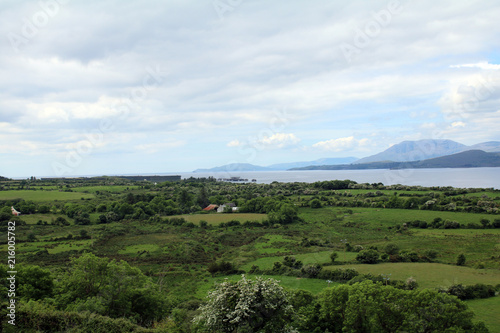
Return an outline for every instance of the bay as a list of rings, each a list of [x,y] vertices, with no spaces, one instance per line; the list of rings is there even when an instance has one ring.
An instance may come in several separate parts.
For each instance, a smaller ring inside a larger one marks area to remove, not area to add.
[[[385,185],[393,185],[397,184],[428,187],[435,186],[450,186],[458,188],[489,188],[500,189],[500,167],[493,167],[491,168],[448,168],[414,169],[388,170],[384,169],[364,170],[317,170],[285,171],[255,171],[237,172],[239,171],[197,173],[193,172],[187,173],[178,173],[183,179],[191,177],[199,178],[204,177],[225,178],[238,177],[249,180],[255,179],[257,183],[263,183],[268,184],[274,181],[281,182],[305,182],[309,183],[318,181],[333,180],[343,180],[347,179],[355,181],[358,183],[382,183]]]

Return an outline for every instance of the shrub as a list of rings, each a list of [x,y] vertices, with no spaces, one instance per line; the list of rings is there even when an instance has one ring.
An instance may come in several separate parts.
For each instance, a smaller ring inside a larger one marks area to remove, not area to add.
[[[461,255],[458,255],[456,264],[457,266],[461,266],[465,265],[466,261],[466,258],[464,254],[459,254]]]
[[[389,255],[397,255],[399,252],[399,248],[396,244],[390,243],[386,245],[384,249],[385,253],[387,253]]]
[[[368,250],[364,250],[360,251],[356,257],[356,260],[360,262],[360,263],[373,264],[377,263],[379,257],[379,253],[374,250],[370,249]]]

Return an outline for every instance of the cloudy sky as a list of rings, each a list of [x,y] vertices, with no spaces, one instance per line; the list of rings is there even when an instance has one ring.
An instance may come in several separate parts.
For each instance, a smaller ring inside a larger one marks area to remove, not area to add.
[[[381,151],[404,140],[449,139],[468,144],[500,139],[500,3],[493,1],[400,1],[196,0],[97,1],[55,0],[27,1],[3,0],[0,7],[0,175],[11,177],[157,173],[186,171],[238,162],[261,165],[347,156],[364,157]]]

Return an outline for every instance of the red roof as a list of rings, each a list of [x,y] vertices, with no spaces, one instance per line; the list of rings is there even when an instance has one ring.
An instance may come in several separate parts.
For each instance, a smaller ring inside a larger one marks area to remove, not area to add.
[[[218,205],[212,204],[211,204],[202,210],[207,211],[213,210],[218,208]]]

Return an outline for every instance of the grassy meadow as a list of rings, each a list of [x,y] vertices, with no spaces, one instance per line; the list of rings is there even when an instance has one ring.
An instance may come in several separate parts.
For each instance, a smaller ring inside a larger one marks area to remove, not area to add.
[[[199,184],[195,182],[159,184],[138,183],[113,180],[117,185],[101,184],[67,183],[72,192],[59,192],[60,185],[42,184],[36,186],[37,190],[15,189],[11,181],[9,190],[0,190],[0,203],[19,199],[50,206],[50,213],[22,214],[19,219],[27,224],[16,226],[17,258],[20,263],[38,265],[50,270],[55,276],[66,269],[71,259],[87,252],[118,261],[123,260],[138,268],[153,280],[181,311],[203,301],[216,283],[239,280],[243,272],[251,278],[261,275],[247,273],[254,268],[269,273],[277,262],[283,262],[286,256],[293,257],[305,266],[318,264],[324,271],[350,268],[361,274],[384,275],[393,280],[405,281],[410,277],[415,278],[420,288],[446,288],[456,284],[470,285],[480,283],[492,285],[500,285],[500,228],[482,227],[485,219],[491,223],[499,218],[498,212],[482,210],[475,206],[469,211],[447,211],[443,209],[418,209],[384,208],[385,203],[397,196],[401,201],[439,191],[441,200],[459,199],[461,206],[482,204],[491,207],[499,207],[500,191],[487,190],[450,196],[443,193],[450,190],[411,188],[403,190],[391,188],[378,189],[377,199],[384,198],[384,205],[365,201],[375,189],[322,190],[309,184],[235,184],[219,183]],[[399,252],[411,252],[422,259],[429,250],[437,255],[431,260],[416,262],[392,262],[380,259],[376,264],[360,264],[356,258],[360,249],[374,249],[381,256],[388,244],[396,245]],[[466,302],[476,314],[476,319],[484,321],[492,332],[499,332],[500,296]],[[287,289],[302,289],[317,295],[323,289],[341,282],[328,282],[324,279],[290,276],[281,274],[263,275],[276,279]],[[207,201],[235,202],[244,209],[236,213],[207,213],[194,209],[202,186],[206,187]],[[408,223],[417,220],[432,223],[436,218],[458,222],[462,227],[455,229],[410,227]],[[297,213],[293,223],[269,222],[284,201]],[[208,273],[209,264],[220,262],[229,262],[239,274]],[[244,207],[249,200],[262,200],[262,204],[253,210]],[[67,202],[76,207],[71,218],[67,216],[64,207]],[[64,217],[71,224],[66,226],[53,224],[58,217]],[[463,266],[456,266],[457,257],[464,253],[466,260]],[[8,251],[6,242],[0,244],[0,252]],[[321,202],[317,208],[311,208],[313,199]],[[190,201],[182,205],[182,191]],[[175,210],[174,216],[158,213]],[[331,253],[337,253],[336,261],[331,263]],[[10,205],[3,210],[10,218]],[[478,225],[473,229],[463,228],[469,224]],[[362,207],[363,203],[380,207]],[[348,251],[346,244],[357,249]],[[182,217],[187,223],[177,221]]]

